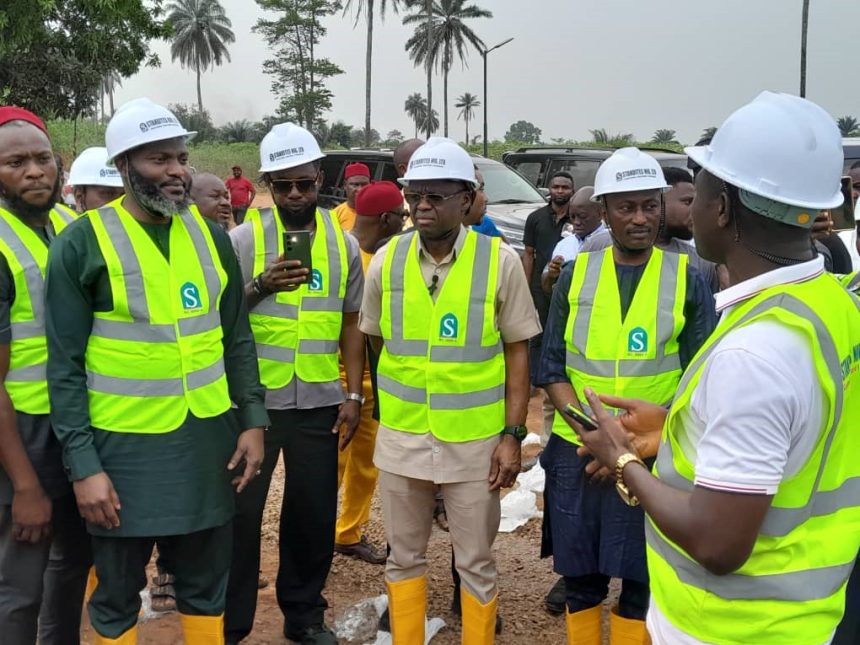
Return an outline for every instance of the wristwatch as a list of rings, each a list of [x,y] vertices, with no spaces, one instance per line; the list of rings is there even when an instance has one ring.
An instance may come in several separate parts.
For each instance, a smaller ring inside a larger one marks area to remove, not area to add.
[[[636,462],[647,468],[644,462],[636,455],[632,453],[625,453],[620,456],[617,461],[615,466],[616,488],[619,495],[626,504],[634,507],[639,505],[639,501],[637,497],[631,494],[629,488],[624,484],[623,477],[623,469],[631,462]]]
[[[360,406],[364,405],[366,399],[362,394],[354,393],[348,393],[345,397],[346,400],[352,400],[358,402]]]
[[[506,426],[502,429],[501,434],[504,435],[510,435],[514,437],[521,443],[526,437],[528,433],[527,427],[523,425],[515,425],[511,426]]]

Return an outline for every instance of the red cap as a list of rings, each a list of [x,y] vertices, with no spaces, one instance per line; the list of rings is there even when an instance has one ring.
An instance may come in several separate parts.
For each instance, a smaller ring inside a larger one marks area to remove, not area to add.
[[[401,191],[394,183],[387,181],[379,181],[364,187],[356,194],[356,211],[359,216],[366,216],[377,217],[387,212],[395,210],[403,205],[403,197]]]
[[[4,106],[0,108],[0,126],[4,125],[12,121],[25,121],[37,127],[47,135],[48,133],[45,124],[40,118],[30,111],[16,106]]]
[[[360,163],[353,163],[348,165],[347,165],[344,171],[344,178],[345,180],[355,176],[359,176],[370,177],[370,171],[367,165]]]

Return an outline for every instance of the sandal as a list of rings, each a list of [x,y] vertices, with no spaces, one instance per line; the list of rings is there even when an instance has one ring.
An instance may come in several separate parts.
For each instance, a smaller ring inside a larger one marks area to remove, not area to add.
[[[153,586],[150,593],[151,601],[151,609],[155,612],[166,612],[176,610],[176,603],[175,590],[172,584]]]

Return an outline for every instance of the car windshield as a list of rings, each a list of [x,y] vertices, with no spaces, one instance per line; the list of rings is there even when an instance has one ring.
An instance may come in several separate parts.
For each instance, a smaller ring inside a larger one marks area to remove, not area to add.
[[[484,178],[486,195],[490,204],[540,203],[545,201],[542,195],[526,180],[506,166],[501,164],[484,164],[478,163],[478,167]]]

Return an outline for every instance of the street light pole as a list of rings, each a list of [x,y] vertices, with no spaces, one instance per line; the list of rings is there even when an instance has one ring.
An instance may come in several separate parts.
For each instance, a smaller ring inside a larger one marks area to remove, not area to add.
[[[483,65],[483,84],[484,88],[483,113],[484,118],[483,129],[483,156],[488,157],[488,93],[487,70],[487,57],[490,52],[503,46],[515,39],[511,37],[489,49],[482,51]]]

